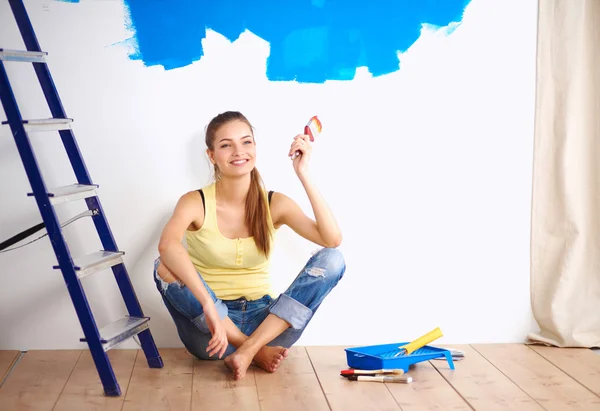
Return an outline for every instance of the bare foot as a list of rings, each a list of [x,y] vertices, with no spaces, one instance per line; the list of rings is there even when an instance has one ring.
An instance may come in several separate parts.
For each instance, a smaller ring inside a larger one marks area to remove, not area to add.
[[[275,347],[263,346],[254,357],[253,361],[249,351],[242,349],[238,349],[237,351],[225,358],[224,363],[232,372],[235,380],[241,380],[245,375],[249,366],[253,362],[261,368],[268,372],[275,372],[281,363],[281,361],[287,357],[289,350],[283,347]]]
[[[252,359],[251,354],[242,350],[238,350],[225,358],[224,363],[232,372],[235,380],[241,380],[245,375],[248,368],[251,363]]]
[[[268,372],[275,372],[282,362],[288,355],[289,350],[285,348],[280,346],[276,347],[264,346],[259,351],[253,359],[255,364],[264,370]]]

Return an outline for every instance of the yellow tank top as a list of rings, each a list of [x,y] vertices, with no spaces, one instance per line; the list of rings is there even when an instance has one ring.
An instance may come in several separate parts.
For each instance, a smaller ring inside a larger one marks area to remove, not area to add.
[[[243,297],[249,300],[259,299],[266,295],[274,296],[271,289],[269,270],[270,264],[270,256],[266,257],[256,246],[253,237],[230,239],[222,235],[218,228],[217,221],[216,206],[215,183],[202,189],[205,199],[205,216],[203,226],[198,230],[194,231],[186,230],[185,236],[189,255],[196,269],[218,298],[225,300],[231,300]],[[277,231],[273,225],[269,207],[267,214],[268,225],[274,240]]]

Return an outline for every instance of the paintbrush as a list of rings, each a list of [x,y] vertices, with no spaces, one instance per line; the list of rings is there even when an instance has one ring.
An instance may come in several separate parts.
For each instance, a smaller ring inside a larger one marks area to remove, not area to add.
[[[341,371],[340,375],[344,376],[353,375],[365,375],[388,374],[393,374],[400,375],[404,374],[404,369],[389,369],[369,370],[351,369],[347,369]]]
[[[438,327],[424,335],[409,343],[399,347],[399,352],[394,355],[395,358],[402,355],[408,355],[418,349],[439,338],[443,336],[441,329]]]
[[[378,382],[385,383],[411,383],[413,378],[405,375],[399,376],[368,376],[350,375],[346,377],[352,381]]]
[[[304,128],[304,134],[309,136],[310,141],[313,142],[315,141],[315,138],[319,136],[322,130],[322,124],[319,118],[315,115],[316,116],[311,117],[308,122]],[[296,151],[292,156],[292,160],[293,160],[302,153],[300,151]]]

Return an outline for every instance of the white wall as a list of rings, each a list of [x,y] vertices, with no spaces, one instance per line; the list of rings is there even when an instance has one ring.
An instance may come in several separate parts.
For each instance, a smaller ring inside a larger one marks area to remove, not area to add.
[[[536,0],[475,0],[467,7],[462,25],[450,36],[426,28],[417,42],[401,56],[402,70],[374,79],[363,69],[354,81],[307,84],[269,82],[264,73],[270,44],[247,32],[233,44],[212,31],[204,41],[205,56],[194,65],[168,71],[128,59],[126,46],[113,44],[129,38],[120,1],[83,1],[79,4],[29,0],[26,5],[69,116],[75,119],[75,133],[94,182],[100,184],[100,197],[146,314],[152,316],[151,328],[159,347],[182,346],[151,277],[159,234],[180,194],[209,182],[202,130],[213,115],[230,109],[243,111],[256,126],[259,153],[258,166],[269,188],[290,194],[309,214],[311,209],[286,155],[291,139],[311,115],[318,114],[324,123],[323,137],[315,144],[311,168],[317,184],[334,211],[343,231],[347,271],[344,279],[321,307],[299,344],[376,344],[408,340],[439,326],[445,335],[438,343],[516,342],[534,328],[529,303],[529,235],[535,68]],[[0,255],[0,349],[75,348],[82,333],[60,272],[51,269],[56,261],[47,237],[26,247]],[[8,127],[1,130],[0,140],[0,241],[42,220],[34,202],[25,195],[31,190]],[[283,291],[316,247],[283,227],[273,261],[274,289]],[[100,327],[126,313],[109,269],[83,281]],[[43,133],[31,138],[49,187],[75,182],[57,134]],[[11,62],[9,73],[25,118],[49,116],[31,68]],[[64,230],[74,254],[93,252],[100,247],[91,221],[79,221]],[[23,48],[7,2],[0,2],[0,47]],[[66,220],[85,208],[81,203],[59,207],[59,215]]]

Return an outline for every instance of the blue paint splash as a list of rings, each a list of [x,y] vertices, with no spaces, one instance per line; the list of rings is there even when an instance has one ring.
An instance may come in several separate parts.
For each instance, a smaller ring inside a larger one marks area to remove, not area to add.
[[[321,83],[327,80],[352,80],[358,67],[366,66],[374,77],[399,70],[398,51],[404,52],[417,40],[423,23],[441,27],[462,20],[463,12],[470,0],[367,0],[363,1],[343,0],[285,0],[281,1],[255,0],[124,0],[129,10],[138,50],[131,59],[141,59],[146,66],[160,65],[169,70],[185,66],[201,59],[203,52],[201,41],[206,36],[206,29],[212,29],[234,42],[246,29],[270,43],[270,55],[267,61],[266,75],[270,80]]]

